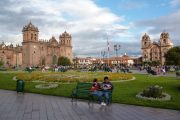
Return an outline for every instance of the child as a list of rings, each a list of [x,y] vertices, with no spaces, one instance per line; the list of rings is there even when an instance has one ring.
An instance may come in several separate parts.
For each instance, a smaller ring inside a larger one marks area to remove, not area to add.
[[[110,93],[113,88],[113,86],[111,82],[109,82],[109,78],[108,77],[104,77],[104,81],[101,86],[101,87],[103,90],[102,89],[102,94],[100,98],[101,105],[105,105],[105,106],[109,104],[110,100]],[[104,96],[106,100],[106,103],[103,103],[102,100],[102,96]]]
[[[98,98],[98,103],[101,104],[101,99],[100,99],[102,95],[102,92],[98,90],[100,90],[100,84],[99,84],[97,79],[95,78],[93,81],[92,87],[91,88],[91,92],[92,90],[91,94],[97,96]]]
[[[100,84],[99,84],[97,79],[95,78],[93,81],[92,88],[91,86],[91,91],[94,91],[92,92],[99,90],[100,88]]]

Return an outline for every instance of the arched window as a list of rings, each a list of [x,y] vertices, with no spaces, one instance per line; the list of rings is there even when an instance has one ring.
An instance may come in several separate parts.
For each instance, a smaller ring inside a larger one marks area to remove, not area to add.
[[[147,44],[147,42],[144,42],[144,46],[148,45]]]
[[[164,45],[166,43],[166,39],[164,39],[163,41]]]

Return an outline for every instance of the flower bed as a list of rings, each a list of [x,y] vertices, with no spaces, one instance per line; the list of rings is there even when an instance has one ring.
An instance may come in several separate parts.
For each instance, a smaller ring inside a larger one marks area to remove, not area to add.
[[[58,84],[54,83],[43,83],[45,84],[40,84],[35,86],[35,88],[40,89],[46,89],[57,88],[58,86]]]
[[[144,91],[139,93],[135,96],[138,98],[150,100],[155,100],[166,101],[171,99],[171,96],[166,93],[162,92],[162,89],[163,87],[156,85],[152,86],[151,86],[143,90]]]
[[[170,95],[166,93],[162,93],[163,96],[160,98],[146,97],[142,95],[142,92],[141,92],[137,94],[136,97],[141,99],[150,100],[164,101],[168,101],[171,100],[171,96]]]
[[[21,79],[27,81],[37,81],[54,82],[75,82],[79,81],[84,82],[92,82],[93,79],[96,78],[100,81],[102,82],[104,77],[104,76],[108,76],[110,79],[110,80],[114,81],[125,80],[129,80],[133,78],[132,74],[116,73],[99,72],[98,73],[96,72],[67,72],[63,73],[51,72],[47,73],[37,72],[33,72],[31,73],[21,73],[17,74],[17,79]]]

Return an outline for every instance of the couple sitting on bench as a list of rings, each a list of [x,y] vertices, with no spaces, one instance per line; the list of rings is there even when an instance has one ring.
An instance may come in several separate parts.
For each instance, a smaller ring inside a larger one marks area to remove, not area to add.
[[[112,95],[113,86],[111,82],[109,82],[109,78],[108,77],[104,77],[104,82],[100,84],[96,78],[93,80],[93,84],[91,88],[91,94],[98,97],[98,103],[105,106],[109,104],[111,102],[109,101],[113,99],[110,97],[112,97],[111,93]],[[105,97],[105,104],[102,100],[102,98]]]

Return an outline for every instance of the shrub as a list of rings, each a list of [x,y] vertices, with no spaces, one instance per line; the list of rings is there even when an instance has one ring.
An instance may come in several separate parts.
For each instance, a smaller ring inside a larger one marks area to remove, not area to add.
[[[151,86],[147,88],[144,90],[143,91],[142,96],[148,97],[159,98],[163,97],[162,91],[162,87],[157,85],[153,86]]]
[[[178,77],[180,76],[180,71],[177,71],[176,74],[177,78]]]

